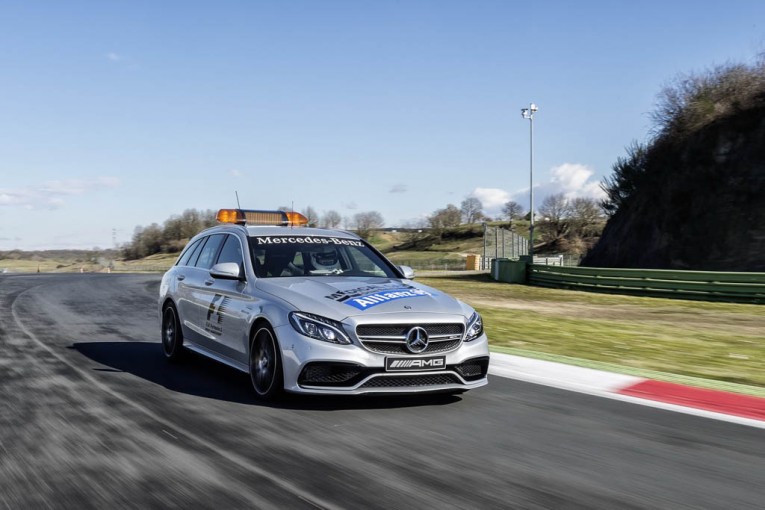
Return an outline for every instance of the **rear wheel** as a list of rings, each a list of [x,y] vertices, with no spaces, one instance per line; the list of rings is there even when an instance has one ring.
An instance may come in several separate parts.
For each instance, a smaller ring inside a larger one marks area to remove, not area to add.
[[[168,360],[174,361],[179,359],[183,351],[183,337],[176,309],[170,302],[163,308],[162,325],[162,329],[161,333],[163,352],[165,356]]]
[[[249,360],[249,369],[252,385],[258,397],[264,400],[274,400],[283,390],[283,374],[278,343],[272,329],[268,325],[263,325],[256,330],[252,337]]]

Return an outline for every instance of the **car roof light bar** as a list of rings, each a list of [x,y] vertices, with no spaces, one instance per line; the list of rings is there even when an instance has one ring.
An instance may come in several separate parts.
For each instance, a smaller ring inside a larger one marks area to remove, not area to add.
[[[304,226],[308,224],[308,219],[303,215],[296,212],[257,210],[232,209],[219,209],[216,220],[220,223],[228,223],[244,225],[296,226]]]

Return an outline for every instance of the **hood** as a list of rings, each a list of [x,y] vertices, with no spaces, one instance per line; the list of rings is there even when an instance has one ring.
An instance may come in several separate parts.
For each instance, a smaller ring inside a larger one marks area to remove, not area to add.
[[[297,310],[315,314],[341,321],[348,317],[396,313],[407,313],[420,314],[435,313],[465,316],[466,311],[463,304],[454,298],[440,291],[410,280],[381,278],[326,276],[324,277],[292,277],[259,279],[256,284],[257,288],[286,301]]]

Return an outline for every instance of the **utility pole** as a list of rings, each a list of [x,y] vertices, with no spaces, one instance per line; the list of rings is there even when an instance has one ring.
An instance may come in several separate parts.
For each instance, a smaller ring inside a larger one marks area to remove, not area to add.
[[[534,230],[534,207],[533,184],[533,166],[534,162],[533,141],[533,121],[534,115],[538,110],[537,104],[531,103],[528,108],[522,108],[521,110],[523,119],[529,119],[530,131],[530,218],[529,241],[529,255],[533,258]]]

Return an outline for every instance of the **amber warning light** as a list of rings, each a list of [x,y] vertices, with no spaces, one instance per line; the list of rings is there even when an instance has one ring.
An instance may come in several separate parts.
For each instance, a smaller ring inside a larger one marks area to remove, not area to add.
[[[261,225],[284,226],[304,226],[308,224],[308,220],[304,215],[295,212],[232,209],[222,209],[218,211],[217,220],[220,223],[229,223],[245,225]]]

